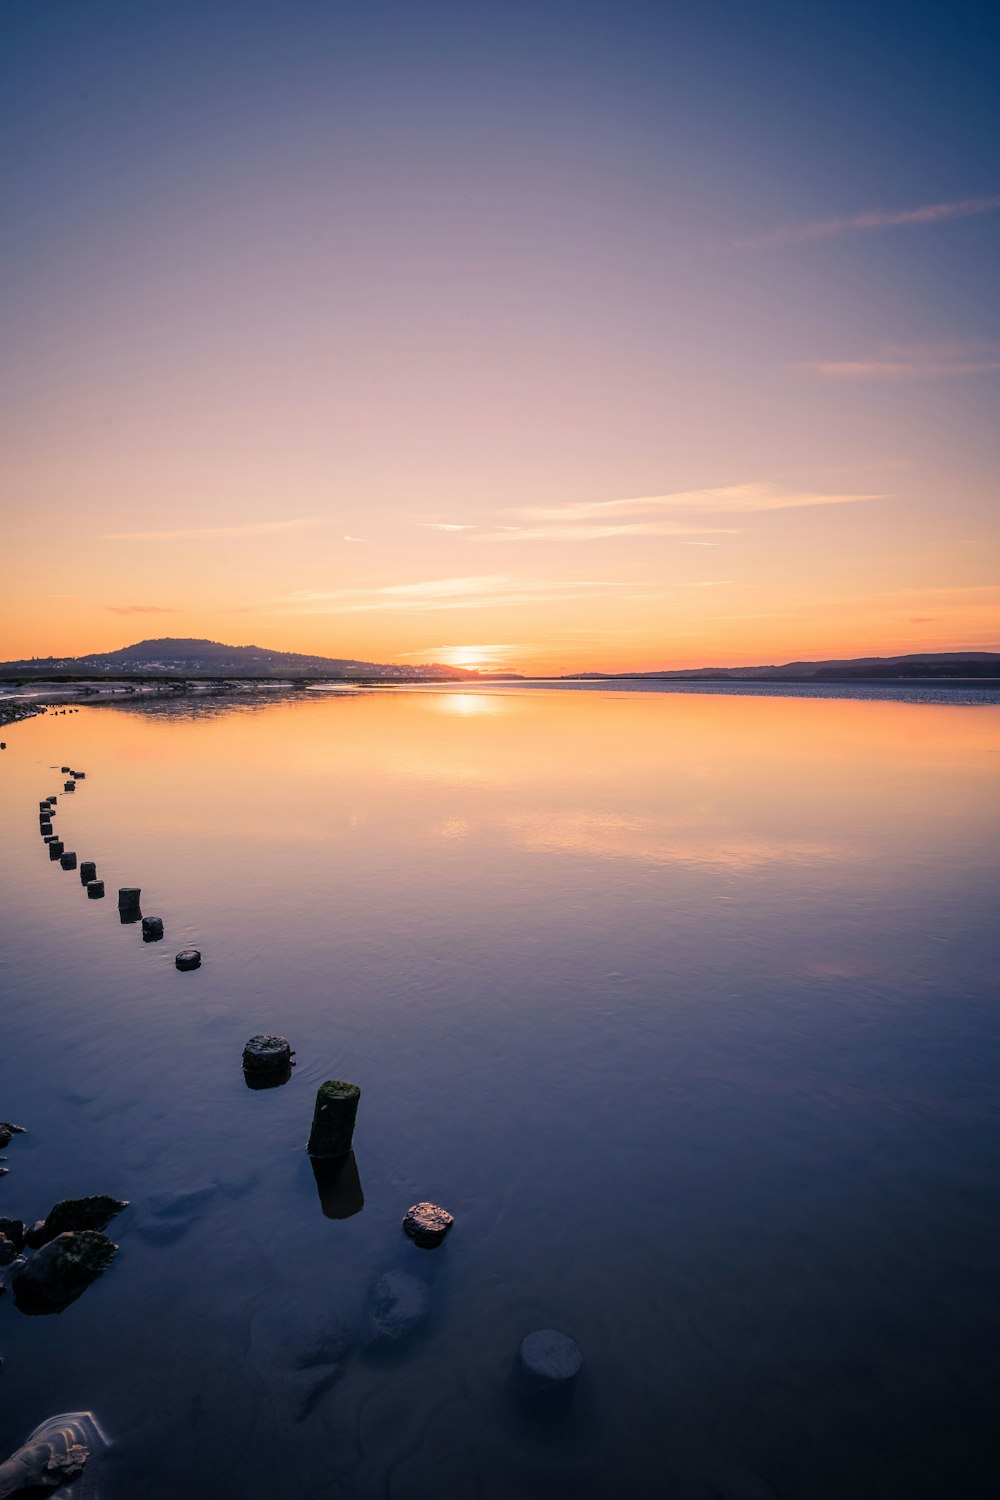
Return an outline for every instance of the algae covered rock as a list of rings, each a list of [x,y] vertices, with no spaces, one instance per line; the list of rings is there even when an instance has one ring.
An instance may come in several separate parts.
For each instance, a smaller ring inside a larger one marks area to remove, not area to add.
[[[76,1300],[88,1286],[110,1266],[119,1247],[105,1235],[96,1231],[84,1230],[77,1232],[65,1232],[43,1245],[32,1258],[16,1269],[12,1282],[15,1302],[22,1311],[36,1313],[58,1312]]]

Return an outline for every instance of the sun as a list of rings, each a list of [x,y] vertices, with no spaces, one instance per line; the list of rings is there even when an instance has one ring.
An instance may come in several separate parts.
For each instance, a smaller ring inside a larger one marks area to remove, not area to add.
[[[462,645],[440,646],[429,650],[426,654],[428,660],[432,660],[444,665],[478,671],[493,671],[501,669],[505,666],[512,647],[508,645],[494,644],[490,645]]]

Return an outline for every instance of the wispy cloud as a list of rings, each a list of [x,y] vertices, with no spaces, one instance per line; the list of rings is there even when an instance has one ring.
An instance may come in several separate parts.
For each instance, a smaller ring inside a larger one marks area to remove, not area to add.
[[[760,234],[740,238],[733,242],[736,249],[760,249],[834,238],[848,234],[894,228],[914,227],[976,216],[1000,209],[1000,195],[984,195],[970,198],[940,202],[899,210],[870,210],[849,215],[780,226]]]
[[[999,371],[1000,367],[997,346],[981,344],[944,344],[925,346],[887,348],[876,357],[852,361],[809,361],[802,368],[838,380],[885,381],[915,381],[939,378],[951,378]]]
[[[178,612],[174,608],[149,605],[132,604],[121,606],[107,606],[109,611],[121,615],[163,614]]]
[[[241,538],[261,536],[328,526],[336,523],[329,518],[311,517],[248,523],[233,526],[211,527],[191,527],[173,530],[128,531],[105,534],[104,540],[165,541],[216,538]]]
[[[786,509],[862,502],[888,498],[884,493],[817,492],[784,488],[773,482],[755,481],[725,486],[606,501],[573,502],[554,506],[528,506],[512,512],[527,523],[509,533],[512,539],[534,538],[587,539],[619,534],[695,536],[725,533],[727,528],[697,522],[699,516],[720,517]],[[487,534],[490,540],[506,539],[498,531]],[[664,519],[664,513],[685,516],[685,520]],[[620,523],[621,519],[634,516],[645,519]]]
[[[633,536],[661,536],[684,537],[690,535],[718,534],[733,535],[738,534],[739,528],[708,527],[703,525],[690,526],[668,521],[644,521],[598,524],[572,522],[562,525],[555,523],[539,525],[500,528],[483,534],[480,540],[514,542],[548,540],[565,541],[584,541]]]
[[[430,580],[416,583],[351,588],[329,591],[299,591],[270,601],[271,606],[285,612],[311,614],[341,614],[379,612],[417,613],[476,608],[494,608],[526,603],[557,602],[593,596],[603,590],[619,588],[625,585],[599,580],[568,580],[550,581],[528,580],[504,574]]]
[[[478,529],[476,523],[453,523],[431,522],[419,522],[418,524],[426,528],[448,533],[457,533],[465,531]]]

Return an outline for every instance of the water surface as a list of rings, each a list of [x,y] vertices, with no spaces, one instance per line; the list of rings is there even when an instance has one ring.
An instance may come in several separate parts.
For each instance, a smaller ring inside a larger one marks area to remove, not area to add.
[[[176,1495],[250,1496],[552,1498],[993,1496],[1000,1369],[997,866],[1000,861],[1000,708],[744,694],[506,691],[379,692],[281,701],[100,706],[9,727],[0,764],[3,1044],[1,1114],[30,1127],[9,1149],[0,1212],[41,1217],[58,1197],[103,1191],[132,1200],[112,1231],[123,1248],[111,1271],[60,1316],[30,1318],[0,1301],[4,1451],[55,1411],[94,1409],[114,1443],[102,1482],[106,1500],[175,1500]],[[548,1427],[527,1421],[510,1400],[507,1373],[522,1334],[547,1325],[572,1333],[587,1367],[568,1419]],[[316,1085],[331,1075],[361,1084],[356,1183],[322,1202],[304,1148]],[[372,1285],[397,1267],[427,1283],[429,1316],[397,1349],[370,1345]],[[67,762],[88,776],[58,807],[58,834],[106,879],[110,900],[88,902],[76,874],[51,864],[37,835],[37,800],[61,787]],[[287,1034],[298,1064],[285,1088],[248,1091],[239,1064],[245,1038],[261,1028]],[[442,1249],[424,1253],[400,1234],[403,1211],[421,1197],[444,1204],[457,1221]],[[118,920],[114,892],[140,884],[144,911],[165,918],[167,940],[151,946]],[[177,973],[172,955],[192,943],[205,953],[198,973]]]

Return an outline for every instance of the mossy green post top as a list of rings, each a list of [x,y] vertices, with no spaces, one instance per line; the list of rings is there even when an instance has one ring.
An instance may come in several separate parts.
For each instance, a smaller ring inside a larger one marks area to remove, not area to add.
[[[347,1081],[331,1079],[321,1084],[318,1090],[308,1148],[310,1154],[317,1157],[332,1158],[346,1156],[351,1148],[356,1115],[361,1092],[359,1086]]]

